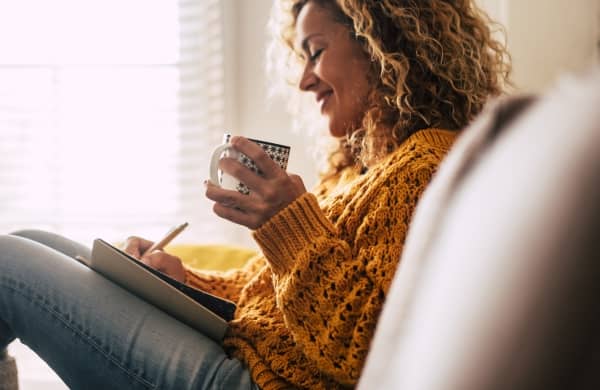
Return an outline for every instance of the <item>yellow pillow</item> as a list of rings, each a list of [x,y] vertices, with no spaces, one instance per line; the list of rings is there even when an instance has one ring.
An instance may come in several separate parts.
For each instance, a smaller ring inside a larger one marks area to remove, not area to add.
[[[165,248],[166,252],[178,257],[186,264],[191,267],[200,269],[221,270],[225,270],[242,267],[249,258],[257,254],[255,250],[247,248],[239,247],[228,245],[206,245],[184,244],[173,244]]]

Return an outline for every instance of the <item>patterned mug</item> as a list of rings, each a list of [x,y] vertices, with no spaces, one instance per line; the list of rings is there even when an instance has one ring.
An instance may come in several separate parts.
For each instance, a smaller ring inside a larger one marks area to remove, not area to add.
[[[235,158],[248,168],[259,175],[263,174],[256,166],[254,162],[245,155],[232,148],[230,144],[231,134],[225,134],[223,138],[223,143],[215,148],[212,153],[210,167],[210,178],[212,183],[224,188],[238,191],[243,194],[249,194],[250,191],[246,185],[235,178],[221,171],[218,167],[219,160],[223,157]],[[287,167],[291,147],[270,142],[248,138],[251,141],[257,143],[284,171]]]

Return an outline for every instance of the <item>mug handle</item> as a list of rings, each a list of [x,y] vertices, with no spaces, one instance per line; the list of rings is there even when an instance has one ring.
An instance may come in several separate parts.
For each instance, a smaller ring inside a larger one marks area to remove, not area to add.
[[[228,144],[223,144],[218,146],[213,150],[210,163],[210,169],[209,173],[211,182],[217,186],[221,186],[219,182],[218,171],[219,171],[218,166],[219,161],[223,153],[233,148]]]

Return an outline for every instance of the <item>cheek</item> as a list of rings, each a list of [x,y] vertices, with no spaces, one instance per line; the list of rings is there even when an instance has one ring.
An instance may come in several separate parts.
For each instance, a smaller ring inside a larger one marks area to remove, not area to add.
[[[360,101],[365,101],[370,90],[368,78],[370,69],[369,67],[369,63],[362,59],[355,59],[346,65],[344,73],[345,73],[346,83],[352,93],[353,100]]]
[[[353,112],[357,115],[362,115],[367,105],[368,96],[370,91],[369,85],[364,73],[360,70],[359,70],[353,74],[353,82],[347,84],[349,88],[347,92],[348,101],[347,104],[351,106]]]

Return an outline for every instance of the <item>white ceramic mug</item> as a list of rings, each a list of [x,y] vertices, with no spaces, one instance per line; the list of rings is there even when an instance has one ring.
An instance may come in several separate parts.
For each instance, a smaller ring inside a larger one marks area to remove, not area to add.
[[[212,183],[227,189],[236,190],[244,194],[249,194],[250,192],[246,185],[241,182],[237,179],[223,172],[218,168],[219,160],[223,157],[235,158],[248,168],[260,175],[263,173],[256,167],[254,162],[245,155],[233,149],[230,144],[231,134],[225,134],[223,138],[223,143],[215,148],[212,153],[210,165],[210,179]],[[247,138],[251,141],[259,145],[282,169],[286,170],[290,152],[290,147],[270,142]]]

